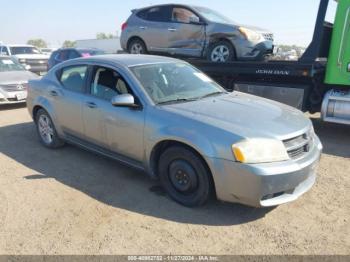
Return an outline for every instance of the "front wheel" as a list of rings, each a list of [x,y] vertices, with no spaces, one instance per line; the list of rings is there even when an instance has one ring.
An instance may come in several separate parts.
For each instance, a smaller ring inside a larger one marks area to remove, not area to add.
[[[41,109],[37,112],[35,120],[37,130],[41,143],[45,146],[49,148],[58,148],[64,145],[64,141],[60,139],[57,133],[52,120],[48,113],[45,110]]]
[[[159,172],[160,182],[171,198],[184,206],[193,207],[202,205],[208,201],[211,195],[213,186],[212,185],[211,174],[199,156],[190,150],[180,146],[176,146],[168,149],[161,155],[159,162]]]
[[[212,62],[227,62],[232,61],[235,57],[234,49],[233,48],[231,44],[225,41],[219,41],[210,45],[207,56],[207,60],[211,61]]]

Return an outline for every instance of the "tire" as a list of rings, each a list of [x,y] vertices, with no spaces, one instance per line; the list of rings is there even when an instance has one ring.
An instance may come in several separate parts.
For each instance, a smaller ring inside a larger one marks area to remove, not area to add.
[[[160,157],[158,169],[160,181],[163,187],[171,198],[180,204],[189,207],[193,207],[200,206],[206,203],[209,199],[211,197],[213,186],[211,175],[208,169],[199,156],[184,147],[178,146],[174,146],[165,150]]]
[[[143,41],[139,39],[135,39],[131,41],[128,47],[128,52],[131,54],[148,54],[147,49]]]
[[[52,120],[48,113],[43,109],[40,109],[37,113],[35,117],[35,122],[37,129],[38,134],[40,141],[44,146],[48,148],[55,149],[61,147],[65,144],[63,140],[60,139],[57,133]]]
[[[235,53],[234,49],[232,45],[226,41],[220,41],[214,43],[210,45],[207,55],[207,60],[211,61],[212,62],[226,62],[233,61],[235,58]]]

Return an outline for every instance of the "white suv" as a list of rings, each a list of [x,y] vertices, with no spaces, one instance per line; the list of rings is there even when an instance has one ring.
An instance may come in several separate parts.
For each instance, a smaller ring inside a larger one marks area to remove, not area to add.
[[[15,58],[24,66],[29,70],[40,75],[46,74],[47,70],[47,64],[49,56],[41,53],[36,47],[29,45],[0,45],[0,55],[11,56]]]

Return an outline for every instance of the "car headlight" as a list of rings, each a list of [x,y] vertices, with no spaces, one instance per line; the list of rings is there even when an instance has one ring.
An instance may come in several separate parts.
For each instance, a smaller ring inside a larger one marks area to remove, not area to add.
[[[21,62],[22,64],[26,63],[26,59],[20,59],[18,60],[20,64]]]
[[[239,27],[239,30],[240,32],[247,40],[252,41],[256,41],[260,40],[262,36],[254,31],[244,27]]]
[[[290,159],[285,147],[282,141],[272,139],[258,138],[254,138],[252,139],[247,139],[232,145],[232,150],[235,158],[238,162],[254,164],[255,163],[262,163],[284,161]]]

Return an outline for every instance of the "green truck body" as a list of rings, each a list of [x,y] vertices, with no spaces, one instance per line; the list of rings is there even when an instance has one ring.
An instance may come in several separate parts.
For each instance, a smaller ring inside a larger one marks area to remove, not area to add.
[[[327,64],[326,72],[325,83],[333,85],[341,85],[350,87],[350,0],[339,0],[333,30],[330,51]]]

